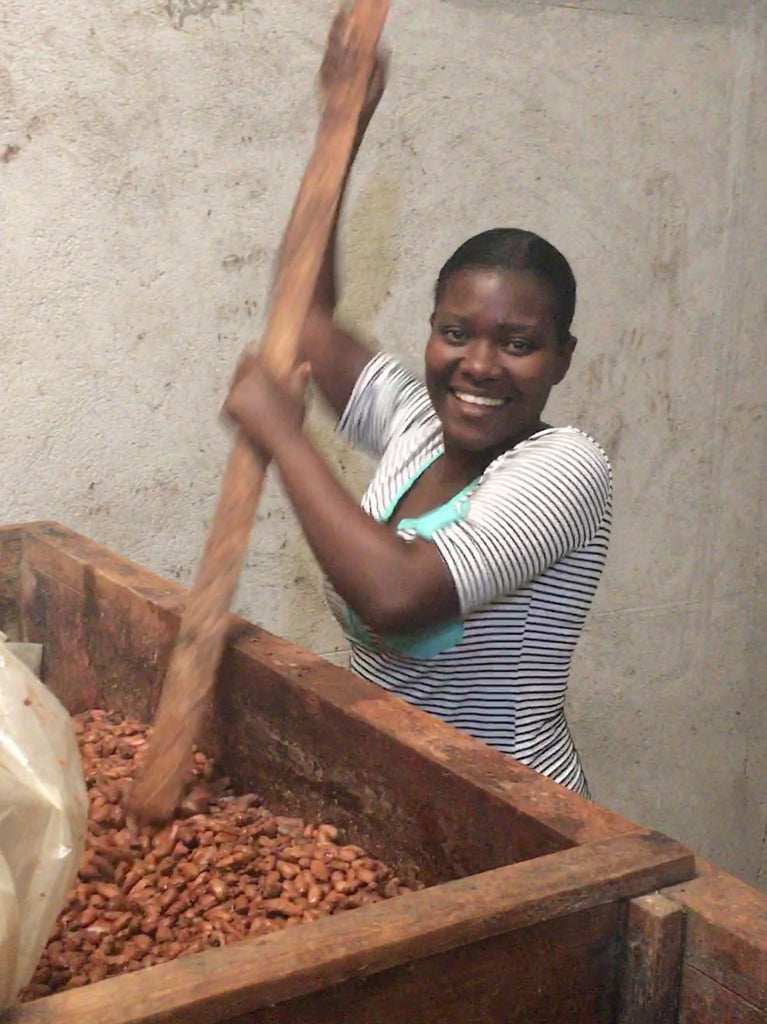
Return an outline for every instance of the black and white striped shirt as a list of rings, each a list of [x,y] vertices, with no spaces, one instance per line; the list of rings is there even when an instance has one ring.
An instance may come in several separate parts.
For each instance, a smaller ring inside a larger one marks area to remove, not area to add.
[[[402,520],[397,533],[409,539],[423,535],[437,545],[454,581],[460,604],[460,619],[410,637],[377,637],[369,633],[329,587],[327,600],[350,639],[352,670],[578,792],[588,793],[586,780],[564,716],[564,704],[571,659],[605,562],[610,530],[612,489],[610,466],[602,449],[584,433],[568,427],[544,429],[497,458],[473,485],[441,510],[415,521]],[[423,383],[389,357],[379,354],[364,368],[338,426],[343,437],[381,459],[361,506],[373,517],[384,522],[423,468],[443,452],[441,427]]]

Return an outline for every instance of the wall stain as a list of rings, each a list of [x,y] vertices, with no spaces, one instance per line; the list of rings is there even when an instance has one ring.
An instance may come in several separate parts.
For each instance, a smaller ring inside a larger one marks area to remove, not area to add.
[[[401,174],[382,172],[362,191],[349,217],[347,261],[353,267],[345,284],[342,302],[343,314],[364,332],[374,335],[376,318],[387,300],[398,269],[396,236],[400,225],[403,188]]]
[[[16,99],[12,76],[6,67],[0,66],[0,106],[7,111],[15,109],[16,105]]]
[[[601,409],[598,441],[613,463],[617,462],[627,425],[623,412],[623,395],[611,392],[619,360],[619,353],[614,349],[596,357],[578,371],[583,381],[587,404],[577,418],[576,422],[584,421],[589,422],[593,417],[591,403],[597,404]],[[603,394],[612,394],[612,400],[608,402],[601,401],[599,396]]]
[[[225,270],[232,271],[237,271],[247,266],[260,266],[265,264],[269,260],[270,256],[269,251],[262,246],[254,245],[250,252],[243,254],[229,254],[222,259],[222,266]]]
[[[648,244],[654,281],[666,282],[671,299],[676,300],[679,273],[687,254],[687,203],[678,182],[672,174],[660,172],[647,179],[644,186],[648,209]]]
[[[40,117],[36,115],[29,120],[24,131],[24,142],[20,142],[8,143],[0,148],[0,162],[8,164],[18,156],[23,150],[25,143],[31,142],[34,137],[42,132],[44,128],[44,123]]]
[[[662,339],[648,338],[640,327],[627,327],[622,332],[617,344],[579,368],[588,403],[581,412],[581,418],[588,422],[594,419],[593,408],[599,408],[599,440],[612,461],[617,460],[622,444],[629,433],[661,430],[670,445],[679,425],[672,398],[671,345]]]
[[[250,5],[250,0],[164,0],[161,7],[166,13],[172,26],[177,29],[182,29],[187,18],[198,17],[209,20],[214,14],[219,12],[228,15],[236,11],[244,11],[245,7]]]

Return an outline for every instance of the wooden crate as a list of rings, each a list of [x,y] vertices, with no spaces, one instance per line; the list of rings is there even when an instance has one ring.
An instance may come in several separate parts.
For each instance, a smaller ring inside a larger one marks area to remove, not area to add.
[[[203,1024],[435,1022],[571,1022],[625,1021],[639,973],[625,970],[630,899],[693,877],[694,857],[680,843],[619,818],[346,672],[234,616],[205,742],[240,788],[260,792],[274,811],[323,818],[347,828],[355,841],[427,887],[415,893],[27,1003],[13,1012],[15,1024]],[[185,591],[54,523],[0,528],[0,627],[13,638],[44,643],[43,677],[71,712],[102,706],[151,721],[183,606]]]

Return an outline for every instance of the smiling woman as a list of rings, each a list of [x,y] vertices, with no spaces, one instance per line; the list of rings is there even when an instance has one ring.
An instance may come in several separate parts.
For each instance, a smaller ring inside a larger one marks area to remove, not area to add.
[[[595,442],[573,427],[553,428],[541,420],[551,389],[566,377],[576,343],[570,330],[575,304],[576,283],[566,259],[542,237],[520,229],[494,229],[467,240],[447,262],[438,276],[423,383],[385,354],[374,354],[335,322],[335,233],[331,241],[302,339],[303,364],[286,385],[272,379],[256,356],[242,362],[225,409],[276,465],[308,541],[326,576],[328,603],[349,637],[353,670],[571,788],[587,795],[586,779],[566,723],[564,705],[571,658],[605,562],[611,522],[611,475],[606,456]],[[320,391],[338,414],[340,435],[380,459],[360,508],[343,489],[302,430],[302,391],[310,366]],[[383,80],[380,67],[372,80],[362,131],[380,99]]]
[[[456,446],[484,453],[477,460],[486,461],[540,429],[540,418],[552,387],[566,376],[575,341],[567,332],[561,340],[557,326],[558,301],[552,289],[532,270],[515,268],[519,255],[492,251],[484,268],[454,270],[438,289],[431,334],[426,351],[426,381],[433,404],[443,424],[447,448],[452,446],[454,431]],[[514,245],[520,237],[538,239],[528,232],[495,230],[475,238],[505,239]]]

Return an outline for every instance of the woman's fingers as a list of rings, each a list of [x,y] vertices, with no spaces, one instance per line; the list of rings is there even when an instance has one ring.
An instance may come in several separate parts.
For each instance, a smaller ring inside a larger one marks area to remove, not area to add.
[[[247,375],[251,368],[253,361],[258,358],[252,351],[246,351],[238,363],[230,385],[230,393],[241,380]]]
[[[275,440],[274,433],[301,427],[304,419],[306,390],[311,374],[311,365],[307,362],[298,364],[284,380],[278,381],[269,372],[258,355],[248,354],[243,358],[238,366],[228,395],[223,407],[224,414],[238,422],[255,442],[269,451]]]
[[[332,23],[328,38],[328,42],[319,73],[319,89],[321,105],[325,105],[329,93],[337,77],[349,70],[343,66],[350,59],[346,45],[347,26],[350,12],[348,5],[344,4],[339,9]],[[387,82],[389,57],[387,52],[380,48],[376,54],[360,121],[365,125],[369,122],[383,94]]]
[[[305,404],[307,388],[311,377],[311,364],[308,362],[303,362],[295,367],[291,372],[286,382],[288,392],[295,401],[300,402],[302,406]]]
[[[345,50],[344,41],[349,14],[349,10],[346,5],[342,5],[336,14],[330,28],[327,45],[319,73],[320,98],[322,103],[326,102],[328,94],[341,69]]]

